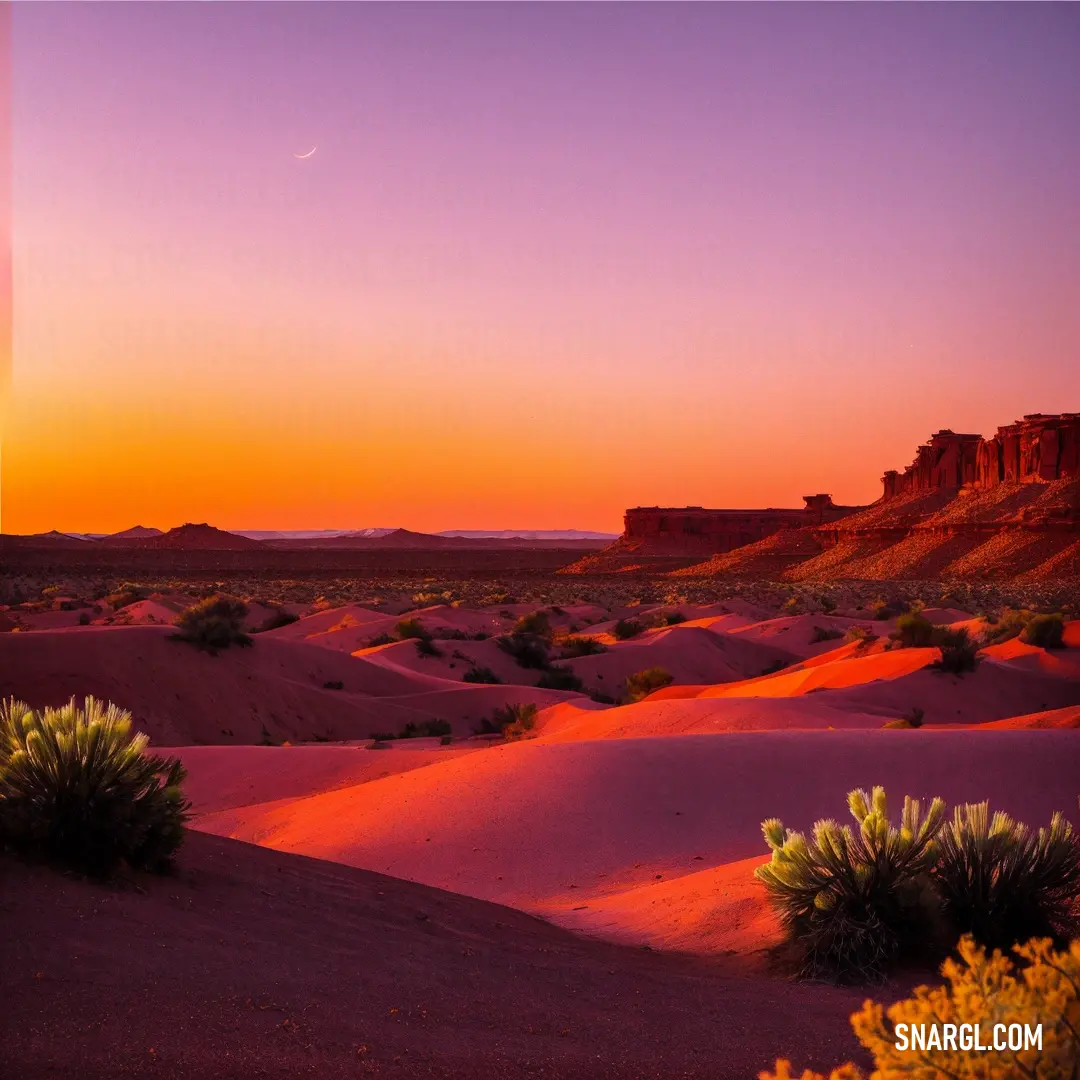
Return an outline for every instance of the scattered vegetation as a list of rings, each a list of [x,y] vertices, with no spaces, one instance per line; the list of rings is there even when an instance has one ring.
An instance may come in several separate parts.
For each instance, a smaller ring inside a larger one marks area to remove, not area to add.
[[[398,734],[390,733],[372,733],[369,737],[379,742],[424,737],[444,737],[452,734],[452,728],[449,722],[441,719],[433,719],[420,722],[407,722]]]
[[[439,657],[443,656],[443,651],[435,645],[434,641],[429,637],[421,637],[415,639],[415,646],[417,654],[422,658],[429,657]]]
[[[845,632],[836,628],[829,628],[814,626],[810,639],[812,644],[844,638]]]
[[[882,727],[886,729],[915,729],[922,726],[925,713],[922,708],[915,706],[906,714],[903,717],[886,722]]]
[[[641,701],[653,692],[671,684],[674,680],[670,672],[658,665],[635,673],[627,677],[627,694],[630,701],[635,702]]]
[[[901,648],[924,648],[932,646],[935,642],[935,626],[921,614],[909,612],[898,617],[896,629],[890,634],[890,639],[898,643]]]
[[[183,839],[188,807],[180,788],[187,774],[178,759],[147,755],[148,738],[143,734],[131,735],[131,713],[88,696],[80,706],[73,697],[66,706],[38,711],[15,699],[0,703],[0,841],[17,850],[54,859],[85,873],[107,874],[121,863],[152,870],[166,870]]]
[[[516,703],[494,710],[491,722],[492,726],[505,737],[510,740],[517,740],[529,737],[535,727],[538,711],[536,703]]]
[[[1047,649],[1056,649],[1064,647],[1064,617],[1059,613],[1035,615],[1030,619],[1019,635],[1022,642]]]
[[[877,639],[878,635],[871,627],[863,625],[852,625],[844,634],[845,640],[852,642],[858,642],[863,646],[867,646]]]
[[[576,635],[570,635],[562,640],[560,644],[562,650],[561,659],[568,659],[590,655],[600,654],[607,651],[607,646],[597,638],[588,636]]]
[[[668,626],[678,625],[687,621],[686,615],[679,611],[671,611],[664,614],[664,624]]]
[[[502,681],[490,667],[483,666],[479,667],[474,665],[467,670],[462,677],[463,681],[471,683],[484,684],[501,684]]]
[[[639,635],[644,631],[645,627],[639,620],[618,619],[615,623],[612,629],[612,634],[618,641],[629,640]]]
[[[344,683],[340,680],[331,680],[323,683],[323,688],[330,690],[344,690]]]
[[[930,666],[942,672],[957,674],[974,671],[978,663],[978,644],[971,636],[966,628],[952,629],[945,627],[936,628],[934,643],[941,649],[941,657]]]
[[[1080,940],[1061,952],[1054,952],[1051,940],[1038,938],[1013,949],[1022,962],[1020,970],[998,949],[990,956],[968,936],[958,943],[958,960],[947,959],[941,971],[949,986],[916,988],[914,995],[887,1008],[868,1000],[850,1019],[856,1036],[874,1060],[873,1078],[947,1077],[953,1080],[1009,1080],[1021,1076],[1037,1080],[1074,1080],[1080,1055]],[[987,1054],[971,1047],[956,1049],[898,1045],[898,1025],[908,1025],[906,1031],[936,1029],[940,1032],[946,1023],[971,1032],[978,1024],[982,1042],[990,1043],[994,1024],[1042,1024],[1042,1044]],[[773,1073],[763,1072],[760,1080],[867,1080],[863,1072],[851,1063],[833,1071],[827,1076],[807,1070],[799,1074],[784,1060],[779,1060]]]
[[[537,637],[549,642],[552,637],[552,630],[548,613],[540,610],[522,616],[517,620],[511,632],[515,635],[529,635]]]
[[[400,640],[407,640],[411,639],[420,640],[431,640],[431,634],[426,627],[414,618],[407,618],[398,622],[395,628],[397,635]]]
[[[398,639],[386,632],[382,632],[373,636],[368,642],[368,647],[376,647],[395,643]]]
[[[544,640],[534,635],[511,633],[513,634],[499,636],[495,640],[499,648],[513,658],[521,668],[542,670],[548,667],[549,661],[548,646]]]
[[[233,645],[250,646],[253,640],[243,631],[244,620],[247,614],[247,605],[238,599],[220,594],[215,594],[191,606],[176,619],[177,632],[176,637],[214,655],[219,651]]]

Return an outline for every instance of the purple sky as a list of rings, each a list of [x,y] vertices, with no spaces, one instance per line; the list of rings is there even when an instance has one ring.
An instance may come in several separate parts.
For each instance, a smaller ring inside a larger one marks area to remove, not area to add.
[[[420,527],[618,527],[623,507],[640,503],[792,506],[805,491],[828,490],[847,502],[875,498],[882,469],[906,465],[920,440],[941,426],[987,433],[1025,412],[1080,409],[1080,5],[469,5],[255,4],[21,4],[14,11],[15,398],[4,462],[5,529],[173,524],[190,517],[250,528],[399,523]]]

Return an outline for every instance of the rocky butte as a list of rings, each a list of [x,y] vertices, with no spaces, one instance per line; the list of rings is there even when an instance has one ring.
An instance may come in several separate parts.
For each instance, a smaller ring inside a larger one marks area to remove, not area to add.
[[[915,460],[901,473],[895,470],[887,471],[882,478],[884,500],[901,494],[925,492],[943,488],[961,488],[986,489],[1013,482],[1045,482],[1080,477],[1080,413],[1057,414],[1029,414],[1012,424],[998,428],[996,435],[988,439],[972,434],[957,434],[947,429],[938,432],[918,450]]]
[[[1080,568],[1080,413],[1029,414],[990,437],[944,429],[931,436],[905,470],[884,473],[882,497],[868,507],[837,506],[828,495],[806,496],[804,508],[755,510],[639,507],[626,511],[624,535],[610,547],[565,568],[567,573],[657,572],[693,576],[765,577],[771,580],[900,579],[1075,579]]]

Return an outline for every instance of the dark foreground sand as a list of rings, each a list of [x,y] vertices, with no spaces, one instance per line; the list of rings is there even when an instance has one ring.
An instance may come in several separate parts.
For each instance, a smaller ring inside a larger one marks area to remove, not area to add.
[[[515,910],[351,868],[192,833],[176,876],[104,887],[0,858],[0,1046],[0,1074],[6,1079],[159,1077],[174,1080],[291,1077],[420,1077],[714,1080],[752,1077],[780,1053],[819,1067],[845,1060],[858,1051],[846,1020],[865,994],[745,974],[729,964],[619,947],[580,938]]]

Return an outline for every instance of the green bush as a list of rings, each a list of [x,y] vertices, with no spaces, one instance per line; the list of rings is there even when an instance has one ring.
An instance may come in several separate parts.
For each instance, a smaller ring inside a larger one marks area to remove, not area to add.
[[[398,738],[405,739],[419,737],[444,737],[452,733],[452,727],[449,722],[441,719],[433,719],[417,723],[413,722],[406,723]]]
[[[547,612],[540,610],[520,617],[516,622],[511,633],[517,635],[532,635],[550,641],[552,634],[549,616]]]
[[[895,631],[889,636],[892,640],[897,642],[901,648],[923,648],[930,647],[933,643],[935,635],[935,626],[921,614],[909,612],[898,617]]]
[[[515,740],[527,737],[535,727],[538,711],[536,703],[514,703],[494,710],[490,726],[510,740]]]
[[[971,636],[966,628],[952,629],[936,627],[933,643],[939,647],[941,652],[940,658],[931,665],[934,669],[955,674],[974,671],[978,662],[978,644]]]
[[[1059,613],[1034,615],[1021,632],[1020,639],[1024,643],[1041,647],[1045,649],[1055,649],[1062,648],[1064,644],[1064,617]]]
[[[415,646],[417,654],[421,657],[441,657],[443,654],[442,650],[438,648],[430,637],[417,637],[415,640]]]
[[[926,923],[925,880],[937,856],[935,839],[944,819],[944,801],[935,798],[924,816],[920,802],[906,797],[899,830],[889,823],[884,789],[876,786],[869,797],[863,789],[850,792],[847,805],[858,827],[855,832],[831,819],[816,822],[810,841],[802,833],[786,830],[777,818],[763,822],[763,834],[772,852],[771,862],[755,869],[792,940],[801,950],[801,975],[865,981],[882,977],[904,949],[914,947],[924,935]]]
[[[546,642],[537,636],[528,634],[510,634],[501,636],[495,639],[498,647],[513,658],[521,668],[543,670],[549,665],[549,654]]]
[[[147,755],[148,738],[143,734],[131,735],[131,714],[88,696],[80,708],[73,697],[66,706],[37,711],[13,699],[0,704],[0,838],[15,849],[56,859],[81,871],[106,874],[123,861],[136,868],[166,869],[183,840],[188,807],[180,788],[187,774],[178,759]]]
[[[603,653],[607,651],[607,646],[596,638],[587,636],[572,635],[565,638],[561,643],[562,652],[561,659],[569,659],[578,657]]]
[[[853,642],[858,642],[862,645],[868,645],[877,639],[878,635],[871,627],[862,625],[853,625],[849,627],[844,636],[846,641]]]
[[[886,722],[882,727],[886,729],[916,729],[922,726],[925,713],[923,709],[917,706],[912,708],[910,712],[904,716],[900,718]]]
[[[323,683],[323,688],[330,690],[344,690],[344,683],[340,680],[331,680]]]
[[[536,685],[541,688],[565,691],[573,691],[580,692],[583,687],[582,681],[572,669],[563,665],[551,665],[542,675]]]
[[[191,643],[212,654],[233,645],[250,646],[253,640],[243,631],[244,620],[247,614],[247,605],[236,598],[215,594],[191,606],[176,619],[177,633],[175,638]]]
[[[1015,609],[1007,608],[994,621],[987,617],[990,624],[984,634],[984,644],[989,645],[1002,643],[1020,635],[1034,617],[1033,613],[1026,609]]]
[[[480,667],[474,666],[465,672],[462,678],[465,682],[481,684],[501,684],[502,680],[488,667]]]
[[[1080,914],[1080,842],[1063,815],[1055,812],[1048,827],[1035,832],[1000,811],[991,816],[986,802],[958,807],[939,836],[940,854],[933,881],[954,938],[969,933],[986,948],[1008,948],[1020,940],[1050,936],[1062,941],[1077,931]]]
[[[397,638],[390,634],[385,632],[381,632],[371,638],[368,642],[368,647],[376,647],[391,644],[396,642]]]
[[[687,621],[686,615],[679,611],[673,611],[664,614],[664,624],[668,626],[678,625]]]
[[[674,681],[671,673],[661,667],[656,666],[636,672],[627,678],[627,694],[631,702],[639,702],[653,692],[669,685]]]
[[[644,631],[645,627],[640,621],[636,620],[619,619],[614,625],[612,629],[612,633],[615,638],[620,641],[631,639],[639,635]]]
[[[398,622],[395,629],[399,639],[404,640],[412,639],[421,640],[430,640],[431,636],[430,632],[416,618],[408,618]]]
[[[811,643],[814,644],[822,642],[841,639],[845,637],[845,632],[836,628],[826,628],[814,626],[811,636]]]

